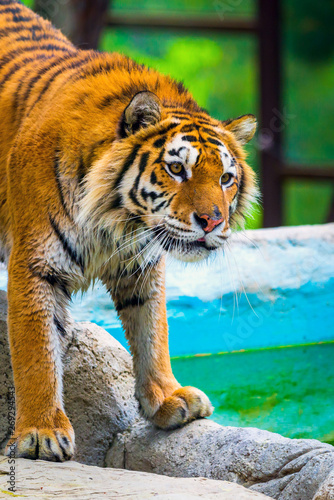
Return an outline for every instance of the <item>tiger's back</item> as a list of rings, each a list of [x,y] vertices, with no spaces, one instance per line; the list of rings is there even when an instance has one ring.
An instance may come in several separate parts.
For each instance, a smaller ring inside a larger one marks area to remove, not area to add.
[[[11,236],[9,225],[9,209],[7,201],[7,181],[6,168],[11,148],[16,138],[23,119],[30,103],[37,90],[35,86],[39,81],[43,82],[48,69],[76,52],[74,46],[57,30],[47,21],[37,15],[20,3],[8,0],[0,0],[0,261],[8,259]]]

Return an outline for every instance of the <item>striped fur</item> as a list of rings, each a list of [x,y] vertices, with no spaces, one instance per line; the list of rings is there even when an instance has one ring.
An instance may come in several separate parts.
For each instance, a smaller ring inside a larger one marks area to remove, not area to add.
[[[0,0],[0,260],[8,262],[9,332],[16,391],[17,417],[14,437],[18,456],[62,461],[72,457],[74,450],[74,432],[64,410],[62,398],[62,345],[72,324],[66,310],[72,292],[86,289],[94,279],[101,279],[109,290],[123,323],[133,353],[137,396],[144,415],[161,428],[177,427],[195,418],[210,415],[213,408],[204,393],[192,387],[181,388],[172,373],[169,359],[164,277],[164,261],[166,252],[186,261],[201,260],[222,247],[233,225],[242,220],[256,194],[253,172],[246,162],[242,147],[255,133],[255,120],[252,114],[224,122],[213,119],[198,106],[183,85],[121,55],[78,50],[58,30],[17,2]]]

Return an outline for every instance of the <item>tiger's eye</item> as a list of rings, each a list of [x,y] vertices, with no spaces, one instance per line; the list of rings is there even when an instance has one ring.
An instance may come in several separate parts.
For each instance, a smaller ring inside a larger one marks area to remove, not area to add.
[[[230,181],[232,177],[233,176],[229,173],[224,173],[221,177],[221,184],[228,184]]]
[[[182,164],[178,163],[173,163],[175,164],[171,164],[169,168],[170,168],[170,170],[173,174],[178,175],[182,172],[183,168]]]

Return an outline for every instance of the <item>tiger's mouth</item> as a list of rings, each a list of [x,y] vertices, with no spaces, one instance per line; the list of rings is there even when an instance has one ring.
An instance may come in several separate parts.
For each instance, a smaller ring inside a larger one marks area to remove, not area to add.
[[[166,252],[172,254],[175,258],[188,261],[200,260],[207,257],[212,252],[222,248],[222,245],[213,246],[208,243],[205,238],[202,237],[195,240],[187,240],[180,237],[176,237],[170,234],[167,228],[158,227],[154,230],[157,240]]]
[[[220,247],[213,246],[209,246],[206,241],[202,238],[194,241],[186,241],[167,235],[160,243],[166,251],[170,251],[175,250],[187,252],[198,249],[204,249],[210,251],[216,250]]]

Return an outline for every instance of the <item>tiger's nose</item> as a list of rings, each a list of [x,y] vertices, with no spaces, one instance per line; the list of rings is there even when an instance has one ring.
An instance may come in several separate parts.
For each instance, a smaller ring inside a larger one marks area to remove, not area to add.
[[[224,218],[220,218],[216,217],[212,218],[206,214],[201,214],[200,216],[195,213],[194,212],[194,217],[199,226],[207,233],[211,232],[212,231],[219,225],[223,222],[224,222]]]

